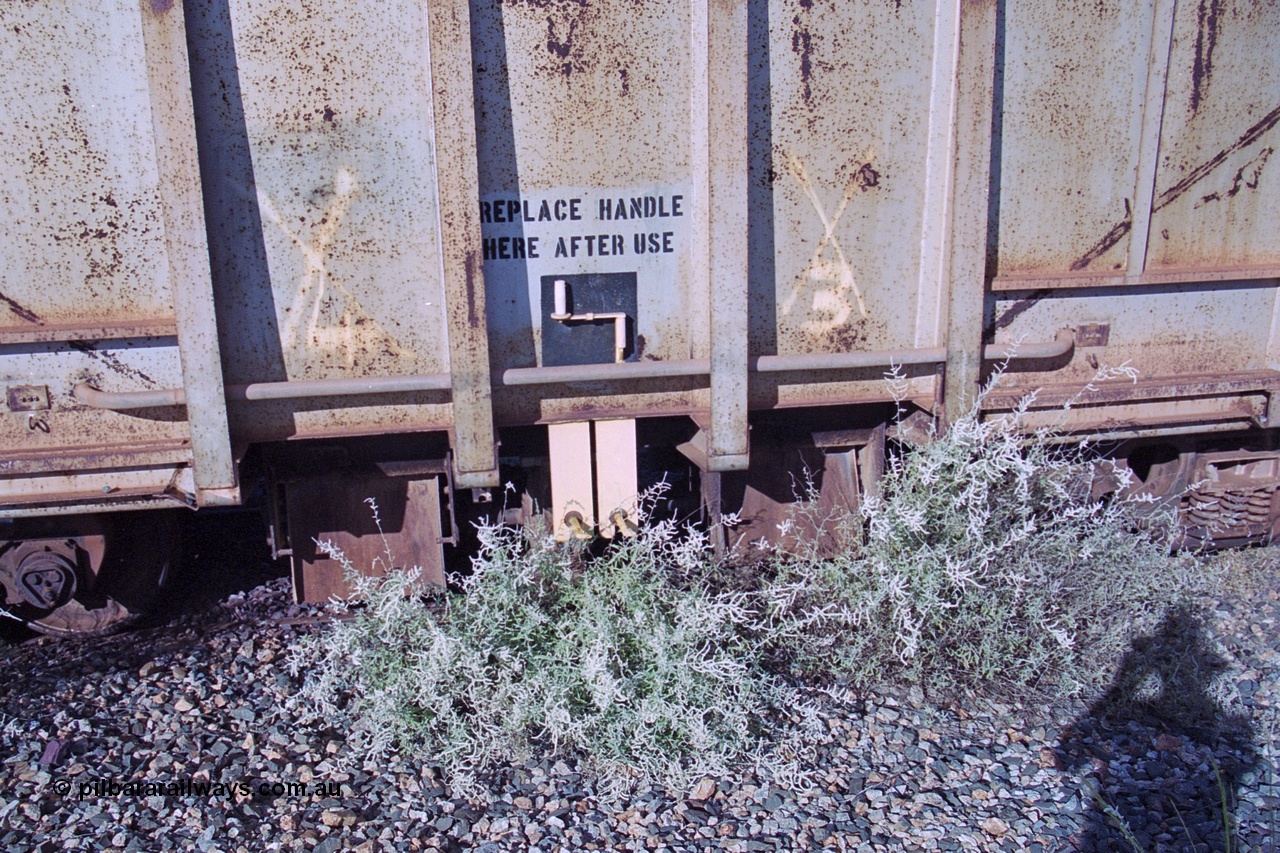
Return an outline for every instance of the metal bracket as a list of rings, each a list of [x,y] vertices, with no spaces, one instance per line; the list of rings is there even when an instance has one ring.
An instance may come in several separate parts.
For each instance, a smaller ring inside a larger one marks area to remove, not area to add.
[[[439,272],[445,299],[453,409],[456,486],[464,488],[499,487],[500,481],[493,415],[480,223],[475,191],[479,184],[472,65],[470,13],[468,0],[442,0],[427,4],[433,120],[433,143],[437,193],[440,258]]]
[[[711,427],[707,451],[711,471],[745,470],[749,460],[748,397],[748,305],[746,283],[749,277],[748,176],[744,165],[748,160],[748,91],[747,4],[740,3],[700,2],[693,3],[691,19],[693,67],[691,122],[694,210],[693,284],[708,295],[710,314],[710,389]]]
[[[173,286],[178,338],[190,436],[196,499],[199,505],[224,505],[240,503],[238,472],[232,455],[211,276],[197,152],[185,25],[181,6],[165,14],[141,14],[155,136],[159,192],[162,205],[168,273]]]
[[[981,366],[988,218],[997,11],[995,3],[968,3],[955,6],[954,69],[951,85],[953,124],[953,173],[950,196],[950,240],[945,243],[942,286],[950,294],[947,312],[946,362],[944,372],[944,404],[947,423],[953,423],[975,403]]]

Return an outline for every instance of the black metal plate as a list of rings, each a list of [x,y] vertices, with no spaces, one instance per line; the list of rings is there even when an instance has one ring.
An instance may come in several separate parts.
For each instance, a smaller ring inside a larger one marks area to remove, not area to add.
[[[554,282],[561,278],[568,284],[568,312],[577,314],[593,312],[625,312],[628,318],[626,360],[635,361],[635,333],[637,314],[637,276],[635,272],[599,274],[551,275],[541,277],[542,335],[542,366],[550,366],[612,363],[615,359],[613,322],[561,322],[549,318],[554,309]]]

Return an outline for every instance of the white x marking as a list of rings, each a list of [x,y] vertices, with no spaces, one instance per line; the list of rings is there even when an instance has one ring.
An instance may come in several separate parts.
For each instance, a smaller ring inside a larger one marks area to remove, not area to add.
[[[283,330],[285,342],[332,349],[343,354],[351,367],[356,353],[357,329],[363,338],[373,333],[380,336],[379,349],[389,349],[398,355],[408,354],[362,306],[354,294],[330,275],[326,267],[328,253],[358,185],[354,176],[347,168],[340,168],[333,179],[334,197],[322,215],[314,239],[308,242],[290,228],[263,190],[258,190],[259,208],[268,219],[281,230],[303,255],[303,273]],[[322,313],[328,305],[326,285],[338,292],[345,310],[338,325],[322,323]]]
[[[863,295],[856,281],[852,268],[835,232],[840,220],[859,187],[856,170],[851,174],[833,216],[828,215],[804,164],[794,152],[787,150],[785,158],[786,166],[813,207],[823,226],[824,231],[807,266],[807,276],[810,280],[826,283],[832,286],[812,292],[812,309],[831,315],[823,324],[829,328],[845,324],[852,312],[848,298],[851,292],[863,319],[869,316]],[[790,314],[800,296],[801,287],[797,285],[783,305],[783,314]],[[835,259],[830,261],[824,257],[828,247],[834,251]],[[863,159],[869,163],[874,157],[874,150],[868,150]]]

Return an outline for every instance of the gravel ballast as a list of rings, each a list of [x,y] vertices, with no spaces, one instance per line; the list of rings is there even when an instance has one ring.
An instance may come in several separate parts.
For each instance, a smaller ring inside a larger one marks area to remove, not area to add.
[[[1280,666],[1280,579],[1272,568],[1247,591],[1205,603],[1203,627],[1191,615],[1171,621],[1125,664],[1129,702],[1113,692],[1090,703],[977,699],[932,702],[920,688],[865,696],[816,694],[804,746],[811,785],[785,787],[746,770],[675,793],[643,788],[621,803],[603,806],[569,759],[536,761],[496,772],[484,803],[454,797],[426,760],[393,755],[367,762],[350,755],[340,725],[300,727],[285,706],[296,687],[284,667],[289,648],[302,633],[326,630],[292,601],[282,577],[163,624],[96,641],[31,640],[0,650],[0,850],[422,850],[618,849],[633,850],[1133,850],[1115,826],[1119,816],[1142,850],[1224,850],[1226,841],[1220,795],[1225,786],[1239,849],[1277,850],[1272,828],[1280,819],[1280,783],[1276,771]],[[1199,654],[1197,667],[1187,670],[1188,648]],[[1164,645],[1170,668],[1155,666]]]

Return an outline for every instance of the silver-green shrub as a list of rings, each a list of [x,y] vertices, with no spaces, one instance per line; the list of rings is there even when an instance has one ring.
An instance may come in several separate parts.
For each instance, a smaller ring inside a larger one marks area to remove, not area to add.
[[[349,573],[361,606],[350,620],[302,641],[291,659],[292,672],[307,674],[295,705],[318,718],[351,720],[353,742],[362,751],[379,752],[397,744],[437,762],[462,790],[474,785],[476,772],[495,763],[525,760],[538,751],[578,755],[599,779],[622,783],[643,780],[682,788],[696,775],[722,773],[756,744],[758,721],[765,717],[769,684],[745,629],[752,616],[745,594],[712,590],[706,538],[660,522],[588,563],[574,547],[557,544],[543,533],[490,527],[481,529],[482,549],[459,593],[438,597],[433,608],[422,605],[415,573],[395,570],[378,580]]]
[[[1123,490],[1100,500],[1090,496],[1089,480],[1095,464],[1086,448],[1045,441],[1028,442],[1017,426],[1020,410],[1003,419],[981,420],[976,408],[940,435],[891,459],[878,496],[868,497],[861,507],[867,528],[865,546],[828,560],[798,559],[780,564],[777,582],[766,590],[772,623],[796,670],[839,676],[861,686],[895,680],[943,690],[963,686],[1052,688],[1071,693],[1103,683],[1132,636],[1155,625],[1170,605],[1209,583],[1206,567],[1188,555],[1171,555],[1169,532],[1177,529],[1172,509]],[[1108,474],[1125,486],[1130,472],[1113,468]]]
[[[290,662],[294,675],[306,674],[294,706],[322,721],[347,720],[356,748],[376,754],[397,744],[442,766],[457,789],[475,789],[477,773],[496,764],[523,761],[538,753],[578,756],[606,798],[644,780],[675,788],[748,760],[774,779],[802,781],[807,753],[803,731],[818,718],[784,676],[805,676],[830,689],[865,688],[884,683],[917,684],[928,690],[1031,687],[1073,693],[1104,684],[1134,635],[1152,630],[1169,607],[1213,582],[1212,569],[1189,555],[1170,555],[1173,510],[1124,491],[1126,469],[1112,470],[1123,491],[1098,500],[1088,487],[1096,464],[1084,449],[1046,441],[1028,443],[1014,415],[984,422],[976,409],[930,441],[892,457],[878,495],[864,498],[860,517],[837,520],[846,548],[813,547],[811,555],[771,555],[752,573],[713,564],[706,534],[655,522],[594,558],[539,531],[483,527],[480,553],[458,591],[423,605],[416,573],[395,569],[379,580],[348,570],[359,605],[349,620],[302,641]]]

